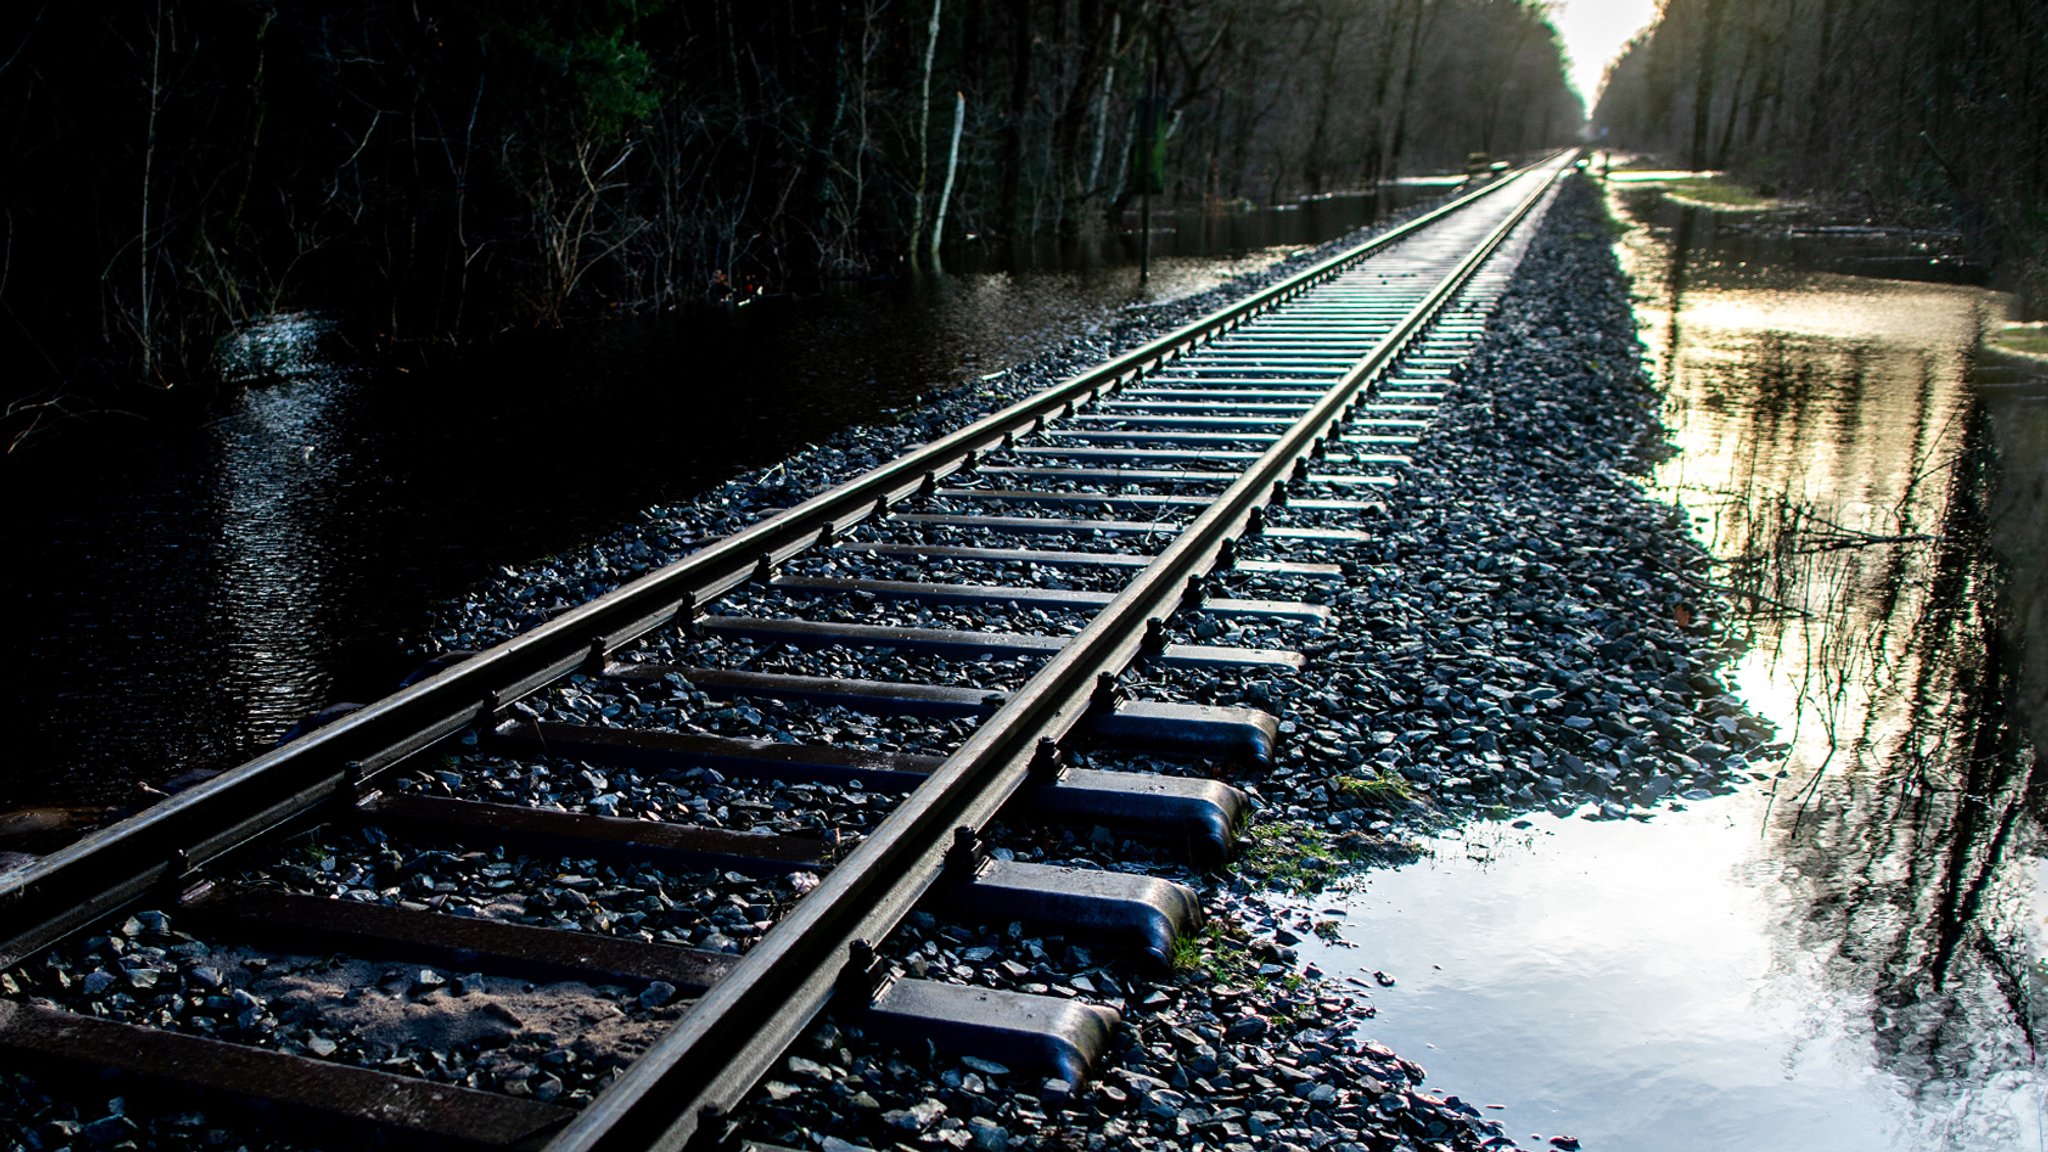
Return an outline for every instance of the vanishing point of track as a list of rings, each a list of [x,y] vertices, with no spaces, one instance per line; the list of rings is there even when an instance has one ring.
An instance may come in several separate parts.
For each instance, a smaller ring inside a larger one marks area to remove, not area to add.
[[[0,1001],[0,1059],[45,1075],[53,1066],[116,1070],[144,1080],[262,1100],[405,1140],[554,1150],[672,1148],[708,1137],[830,1001],[841,1018],[1073,1079],[1105,1048],[1116,1014],[1075,1000],[901,978],[877,950],[915,906],[936,900],[1000,919],[1050,919],[1159,962],[1200,916],[1192,891],[1162,879],[992,860],[979,838],[1000,813],[1125,828],[1213,860],[1228,853],[1246,798],[1218,780],[1071,768],[1066,753],[1084,739],[1218,758],[1270,757],[1278,719],[1257,709],[1132,700],[1124,686],[1133,667],[1157,665],[1293,674],[1305,661],[1286,649],[1168,642],[1170,622],[1186,609],[1283,626],[1328,619],[1313,603],[1216,595],[1222,571],[1300,583],[1342,578],[1340,566],[1316,561],[1370,530],[1373,492],[1397,476],[1512,270],[1496,256],[1544,201],[1569,160],[1563,156],[1498,180],[1230,307],[976,422],[487,650],[470,654],[223,775],[0,879],[0,971],[19,965],[141,908],[169,907],[220,935],[277,948],[310,939],[380,959],[457,958],[476,967],[639,984],[660,980],[693,998],[670,1027],[580,1110],[247,1044],[72,1013],[31,996]],[[741,954],[276,891],[224,879],[275,854],[281,836],[322,824],[387,824],[452,844],[513,844],[593,856],[823,875]],[[419,795],[390,786],[426,759],[480,744],[500,754],[661,771],[708,765],[736,777],[852,782],[902,797],[843,857],[802,838]],[[578,674],[615,687],[672,679],[726,699],[801,700],[873,714],[978,720],[946,756],[545,720],[521,702]],[[655,637],[668,648],[835,649],[1038,662],[1001,689],[660,663],[643,649]],[[967,630],[744,614],[730,604],[754,592],[802,603],[1022,606],[1077,620],[1069,631]],[[1015,585],[914,576],[918,566],[1026,577]]]

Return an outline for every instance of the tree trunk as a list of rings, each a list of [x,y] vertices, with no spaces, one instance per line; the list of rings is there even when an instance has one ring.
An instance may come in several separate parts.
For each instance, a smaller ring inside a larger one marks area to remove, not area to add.
[[[1756,87],[1747,106],[1743,134],[1743,148],[1753,156],[1766,110],[1775,108],[1780,99],[1783,77],[1783,42],[1758,32],[1762,46],[1763,64],[1759,69]]]
[[[965,103],[964,92],[956,93],[956,111],[945,177],[931,233],[929,247],[934,267],[938,266],[939,253],[946,217],[955,185],[961,139],[964,125]]]
[[[1015,236],[1021,224],[1022,189],[1026,159],[1025,117],[1028,111],[1032,82],[1033,49],[1032,0],[1010,0],[1012,72],[1007,121],[1003,127],[1004,157],[999,205],[1001,223],[1008,234]]]
[[[836,254],[824,235],[828,219],[835,210],[838,193],[834,178],[835,162],[846,102],[845,81],[846,0],[831,0],[826,6],[828,27],[824,37],[825,75],[818,89],[816,111],[811,121],[806,158],[810,203],[803,224],[811,238],[812,266],[823,273]]]
[[[918,113],[917,151],[918,155],[918,176],[914,200],[913,223],[910,230],[909,259],[914,267],[918,259],[919,238],[923,234],[925,203],[929,164],[928,134],[930,93],[935,55],[941,24],[941,9],[943,0],[933,0],[923,64]]]
[[[1394,133],[1384,177],[1389,180],[1398,179],[1406,140],[1409,111],[1416,80],[1419,50],[1425,29],[1423,16],[1426,9],[1433,17],[1436,9],[1424,0],[1414,0],[1413,12],[1400,100],[1396,114]]]
[[[1080,0],[1078,8],[1080,43],[1071,85],[1067,88],[1053,131],[1051,164],[1061,195],[1059,215],[1064,228],[1079,219],[1079,209],[1090,190],[1083,181],[1079,152],[1097,75],[1104,67],[1104,26],[1101,0]]]
[[[747,144],[748,115],[739,61],[736,32],[732,15],[730,0],[725,0],[720,9],[725,35],[724,39],[733,103],[733,120],[736,138],[743,147]]]
[[[1110,34],[1112,52],[1105,68],[1097,108],[1094,146],[1087,183],[1089,194],[1101,194],[1100,174],[1107,140],[1108,112],[1114,88],[1117,56],[1121,53],[1116,47],[1121,33],[1121,13],[1113,13]]]
[[[1827,164],[1828,149],[1827,127],[1835,75],[1832,46],[1836,16],[1840,0],[1824,0],[1820,17],[1818,49],[1815,62],[1815,74],[1811,98],[1807,111],[1806,154],[1798,158],[1798,166],[1804,171],[1823,171]]]
[[[1534,27],[1532,21],[1524,19],[1517,22],[1517,31],[1505,65],[1495,70],[1495,81],[1486,108],[1486,117],[1481,134],[1481,149],[1491,155],[1494,150],[1495,135],[1501,101],[1514,74],[1514,69],[1527,40]]]
[[[152,235],[153,179],[154,158],[157,144],[157,125],[162,106],[161,64],[163,49],[164,6],[159,0],[151,28],[149,104],[146,120],[140,194],[139,273],[138,321],[144,376],[153,380],[156,373],[152,306],[153,302],[152,271],[153,239]]]
[[[1690,162],[1693,171],[1706,170],[1709,160],[1708,139],[1718,63],[1717,59],[1724,0],[1705,0],[1703,25],[1699,47],[1694,99]]]
[[[1339,15],[1323,38],[1323,51],[1319,69],[1319,82],[1309,142],[1303,165],[1303,176],[1310,192],[1319,194],[1325,191],[1327,166],[1328,128],[1333,103],[1336,96],[1336,69],[1346,18]],[[1322,32],[1319,22],[1311,28],[1312,37]]]
[[[1390,18],[1379,38],[1379,51],[1374,70],[1374,79],[1367,122],[1366,167],[1362,174],[1365,184],[1376,187],[1385,170],[1387,140],[1385,124],[1385,110],[1389,87],[1392,81],[1396,48],[1400,41],[1401,5],[1389,4],[1387,8]]]
[[[1726,119],[1723,125],[1718,146],[1715,151],[1715,167],[1727,168],[1736,127],[1742,110],[1743,88],[1750,75],[1757,54],[1758,38],[1753,32],[1746,40],[1744,53],[1731,89],[1731,97]],[[1753,92],[1750,97],[1751,101],[1757,100],[1757,95]]]

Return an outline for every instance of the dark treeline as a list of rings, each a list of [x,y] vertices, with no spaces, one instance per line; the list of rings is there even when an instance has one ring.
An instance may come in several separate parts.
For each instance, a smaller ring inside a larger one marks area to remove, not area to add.
[[[941,225],[946,237],[1076,235],[1104,228],[1130,208],[1143,98],[1156,90],[1169,197],[1217,202],[1358,187],[1402,173],[1460,163],[1468,151],[1519,152],[1567,139],[1581,120],[1553,31],[1535,0],[623,0],[315,4],[273,0],[171,0],[108,6],[47,2],[13,5],[0,44],[0,121],[9,160],[0,179],[2,354],[44,376],[24,411],[88,367],[160,385],[200,377],[217,338],[254,317],[307,305],[338,309],[383,342],[461,338],[613,310],[655,310],[704,297],[709,283],[795,285],[883,271],[917,260]]]
[[[1947,217],[1959,223],[1981,259],[2002,264],[2007,280],[2025,291],[2034,310],[2048,305],[2048,24],[2048,4],[2032,0],[1666,0],[1659,23],[1633,43],[1611,70],[1595,118],[1616,146],[1653,151],[1697,168],[1729,168],[1792,188],[1854,197],[1871,211],[1910,221]]]

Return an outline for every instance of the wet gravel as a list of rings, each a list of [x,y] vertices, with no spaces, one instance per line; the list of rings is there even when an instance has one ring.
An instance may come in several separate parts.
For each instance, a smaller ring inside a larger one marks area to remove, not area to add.
[[[162,910],[144,910],[107,930],[0,975],[0,990],[28,1003],[449,1084],[572,1103],[584,1101],[657,1035],[681,1008],[639,988],[520,980],[393,960],[369,961],[338,953],[295,956],[212,942]],[[66,1123],[98,1120],[45,1100],[27,1111],[8,1109],[1,1131],[27,1148],[59,1147]],[[374,902],[424,907],[404,897],[431,893],[412,881],[431,877],[435,867],[407,854],[407,878],[384,893],[336,881],[345,893],[362,893]],[[183,1143],[204,1134],[160,1132],[132,1147]],[[556,868],[528,892],[572,891]],[[272,873],[267,885],[305,891],[331,887],[323,881],[281,885]],[[121,1146],[139,1132],[113,1141],[86,1135],[87,1146]],[[24,1125],[38,1111],[46,1113],[35,1128]],[[606,917],[602,912],[580,926],[587,930]]]
[[[1012,657],[956,657],[886,648],[802,648],[739,637],[716,637],[685,641],[665,636],[624,657],[630,662],[642,654],[652,655],[661,663],[691,663],[731,669],[887,681],[909,681],[1001,691],[1023,683],[1046,657],[1035,653]]]
[[[1208,923],[1163,972],[1027,924],[957,924],[918,913],[883,952],[906,975],[1087,999],[1123,1013],[1112,1057],[1088,1085],[1039,1080],[990,1062],[894,1049],[826,1019],[736,1116],[746,1134],[808,1148],[1478,1149],[1514,1145],[1484,1108],[1424,1089],[1422,1068],[1372,1041],[1371,988],[1340,985],[1300,962],[1292,946],[1329,925],[1300,911],[1302,896],[1364,864],[1402,859],[1417,835],[1455,820],[1512,819],[1542,809],[1599,819],[1650,818],[1663,806],[1701,801],[1769,771],[1778,748],[1715,678],[1725,661],[1706,559],[1673,510],[1646,500],[1636,480],[1664,448],[1598,195],[1576,182],[1560,194],[1501,309],[1395,488],[1306,490],[1386,501],[1368,540],[1333,550],[1274,540],[1249,543],[1248,557],[1340,559],[1343,582],[1232,574],[1226,594],[1327,603],[1338,613],[1329,627],[1192,614],[1175,621],[1176,639],[1293,647],[1311,657],[1309,675],[1140,667],[1126,682],[1138,696],[1265,707],[1284,717],[1277,762],[1257,771],[1095,751],[1087,765],[1175,773],[1223,770],[1259,804],[1237,864],[1205,875],[1099,828],[995,828],[989,843],[1006,858],[1165,875],[1197,889]],[[461,990],[324,958],[251,966],[252,957],[143,925],[10,973],[2,993],[348,1059],[397,1061],[449,1082],[580,1100],[673,1009],[625,989],[591,989],[579,1000],[603,1007],[583,1049],[538,1046],[568,1032],[522,1024],[507,1035],[381,1046],[298,1027],[276,1007],[286,974],[341,996],[453,1002]],[[435,643],[445,649],[483,647],[735,529],[1221,302],[1213,292],[1081,340],[885,427],[853,431],[684,506],[653,509],[620,535],[494,581],[453,608]],[[741,949],[805,880],[676,875],[480,853],[440,855],[371,837],[333,844],[267,882],[344,898],[469,908],[475,914]],[[394,785],[431,794],[784,833],[870,826],[893,800],[860,789],[734,781],[704,769],[671,777],[476,755]],[[711,700],[680,679],[656,690],[581,679],[523,702],[530,717],[940,751],[964,726],[935,738],[839,709],[762,710],[745,701]],[[23,1146],[233,1146],[238,1140],[191,1111],[137,1109],[99,1095],[54,1100],[12,1075],[0,1080],[0,1137]],[[621,658],[1009,688],[1038,661],[951,660],[884,651],[814,653],[746,641],[659,636]],[[1031,609],[892,606],[868,620],[1053,632],[1072,622]],[[973,579],[1113,589],[1121,574],[960,564]],[[808,557],[789,571],[905,579],[930,569],[893,561],[846,564]],[[1032,547],[1136,547],[1133,538],[1030,536]],[[753,592],[753,611],[795,610],[781,593]],[[136,985],[135,956],[160,972],[155,986]],[[1342,514],[1293,521],[1345,527]]]
[[[766,509],[789,507],[1019,399],[1060,382],[1432,209],[1425,203],[1395,214],[1379,224],[1300,252],[1210,290],[1147,307],[1130,309],[1095,331],[1078,334],[1030,361],[965,384],[914,409],[891,413],[894,419],[847,431],[768,468],[743,475],[686,502],[648,508],[638,522],[578,550],[555,555],[523,568],[507,567],[459,603],[451,604],[444,620],[431,630],[422,656],[488,647],[760,519]],[[991,453],[990,462],[1020,463],[1016,458]],[[1033,464],[1051,463],[1046,457],[1032,457]]]
[[[451,851],[435,844],[411,844],[371,827],[359,833],[328,833],[300,847],[307,862],[254,870],[243,878],[249,885],[333,899],[627,938],[738,955],[762,936],[778,915],[820,879],[806,870],[771,878],[706,869],[681,871],[505,851]]]
[[[662,665],[670,704],[648,709],[646,687],[593,678],[578,692],[575,707],[551,691],[522,702],[515,715],[538,720],[631,730],[676,731],[738,739],[811,744],[890,753],[945,756],[973,730],[975,719],[874,715],[837,705],[739,695],[714,697],[699,690],[673,665]],[[843,653],[818,659],[814,651],[741,642],[694,645],[686,653],[700,665],[839,679],[875,678],[943,683],[960,683],[964,677],[946,675],[947,669],[973,668],[981,673],[965,685],[1000,693],[1025,680],[1028,673],[957,662],[941,666],[879,656],[868,662]],[[693,773],[645,774],[665,788],[683,789],[664,804],[673,812],[679,803],[695,810],[724,805],[728,795],[749,806],[765,803],[790,811],[780,826],[865,828],[872,821],[844,804],[836,788],[798,783],[758,782],[706,768]],[[621,811],[648,812],[629,791],[614,794]]]
[[[681,505],[648,509],[638,523],[582,549],[501,573],[450,611],[421,656],[494,644],[759,518],[763,509],[792,504],[920,443],[1187,322],[1429,208],[1423,204],[1378,226],[1303,252],[1202,294],[1136,310],[1008,371],[991,375],[886,423],[849,432]],[[797,835],[835,829],[849,842],[878,818],[894,798],[851,787],[736,780],[703,768],[673,778],[629,773],[592,773],[584,765],[470,757],[406,775],[391,785],[402,791]],[[269,1004],[248,973],[310,971],[334,958],[276,958],[213,947],[184,933],[140,945],[163,950],[163,958],[134,951],[118,931],[0,975],[0,995],[89,1013],[206,1030],[207,1000],[186,995],[187,968],[221,971],[224,983]],[[0,1146],[34,1149],[126,1147],[287,1149],[320,1146],[319,1136],[193,1108],[190,1101],[126,1084],[117,1096],[63,1077],[37,1078],[0,1071]],[[661,726],[783,739],[802,734],[870,748],[887,742],[871,717],[766,716],[746,702],[711,701],[684,683],[637,695],[579,681],[526,701],[528,718]],[[1039,660],[884,659],[860,667],[737,643],[730,666],[1009,688],[1023,681]],[[420,1043],[335,1047],[342,1057],[416,1062],[422,1070],[461,1069],[449,1081],[515,1092],[527,1060],[467,1060],[456,1043],[432,1052],[433,1029],[425,1028]],[[1120,587],[1116,573],[961,562],[959,572],[1049,586]],[[266,1010],[232,1038],[319,1055],[328,1040],[265,1024],[278,1018]],[[107,971],[113,982],[85,978],[114,964],[114,950],[160,965],[159,987],[143,998],[126,976]],[[659,636],[624,659],[708,662],[703,647]],[[350,968],[327,989],[336,998],[363,987],[385,995],[386,971]],[[858,573],[873,578],[911,578],[917,564],[877,558]],[[804,557],[786,570],[815,575],[852,575],[829,558]],[[484,900],[498,876],[445,895]],[[548,1028],[535,1026],[529,1039],[548,1040]],[[556,1095],[588,1092],[566,1082]],[[436,989],[417,1006],[450,996]],[[605,1064],[594,1049],[583,1067]],[[638,1048],[620,1041],[615,1057]],[[484,1001],[459,997],[467,1010]]]
[[[393,783],[399,792],[532,807],[592,816],[646,820],[748,833],[817,838],[839,847],[850,846],[894,804],[894,796],[865,790],[856,781],[844,784],[742,778],[702,766],[671,774],[600,768],[563,759],[485,757],[462,761],[428,774],[412,774]]]

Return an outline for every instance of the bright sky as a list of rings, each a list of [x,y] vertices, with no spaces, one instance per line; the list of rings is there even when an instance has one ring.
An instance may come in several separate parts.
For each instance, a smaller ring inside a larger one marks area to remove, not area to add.
[[[1602,76],[1627,40],[1655,20],[1657,0],[1557,0],[1552,7],[1552,19],[1572,60],[1572,74],[1579,90],[1586,100],[1590,114]]]

